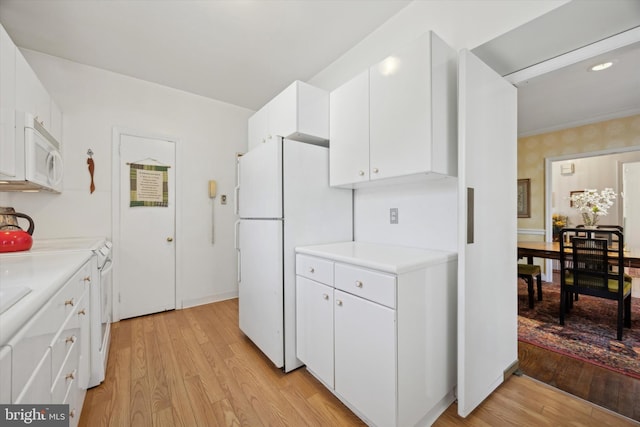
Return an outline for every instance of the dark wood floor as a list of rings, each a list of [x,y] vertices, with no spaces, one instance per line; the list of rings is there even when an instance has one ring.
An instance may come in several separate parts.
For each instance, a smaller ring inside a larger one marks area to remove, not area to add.
[[[520,367],[524,374],[578,397],[623,415],[634,420],[640,421],[640,380],[591,364],[540,348],[530,344],[519,342],[518,347]],[[554,283],[559,286],[559,273],[554,272]],[[542,285],[553,286],[550,282]],[[634,299],[634,304],[638,303],[637,299]]]
[[[571,394],[640,422],[640,380],[591,364],[565,356],[526,343],[518,342],[520,368],[524,374]]]

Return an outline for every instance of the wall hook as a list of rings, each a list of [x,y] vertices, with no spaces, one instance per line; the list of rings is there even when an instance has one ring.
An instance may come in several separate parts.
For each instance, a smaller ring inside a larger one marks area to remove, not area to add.
[[[87,154],[90,158],[92,157],[94,153],[93,153],[92,149],[89,148],[87,152]]]

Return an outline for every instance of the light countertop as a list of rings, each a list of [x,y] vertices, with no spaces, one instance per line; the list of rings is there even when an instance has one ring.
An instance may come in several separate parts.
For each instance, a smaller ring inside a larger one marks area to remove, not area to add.
[[[360,242],[355,241],[299,247],[295,248],[297,253],[320,257],[395,274],[399,274],[437,264],[457,260],[457,253],[445,251],[415,248],[391,245]]]
[[[17,290],[27,286],[31,291],[0,314],[0,346],[6,343],[76,272],[94,254],[89,250],[73,252],[43,252],[35,254],[26,252],[22,254],[13,253],[9,256],[0,253],[0,289],[7,291],[2,294],[6,297]]]

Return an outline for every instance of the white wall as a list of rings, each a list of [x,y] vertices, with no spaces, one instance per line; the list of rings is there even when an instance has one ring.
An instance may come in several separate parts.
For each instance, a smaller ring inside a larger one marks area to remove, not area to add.
[[[235,153],[247,151],[247,119],[252,112],[246,109],[140,80],[31,51],[24,50],[25,57],[63,111],[63,156],[65,163],[64,189],[61,195],[41,193],[0,193],[0,206],[10,206],[33,217],[36,225],[34,238],[101,236],[111,237],[111,147],[113,126],[177,139],[177,183],[183,205],[177,206],[179,223],[178,259],[182,259],[177,280],[178,294],[185,298],[177,303],[178,307],[192,305],[237,296],[237,288],[235,272],[236,254],[233,244],[233,188],[235,184]],[[212,200],[208,198],[207,183],[211,179],[218,180],[218,196],[215,200],[215,244],[211,243]],[[86,161],[89,147],[94,151],[96,192],[89,194],[89,177]],[[228,205],[220,205],[220,194],[228,195]]]
[[[608,187],[613,189],[618,195],[607,216],[600,219],[599,223],[611,225],[622,225],[621,199],[620,194],[622,190],[620,163],[625,162],[640,161],[640,151],[606,155],[552,162],[552,212],[568,216],[572,227],[583,223],[580,213],[574,208],[570,208],[569,197],[571,191],[580,191],[590,187],[599,191]],[[562,175],[560,166],[570,163],[574,164],[574,173]]]
[[[451,46],[457,50],[464,48],[471,49],[523,24],[567,2],[563,0],[553,1],[536,1],[524,0],[509,2],[498,0],[477,1],[473,0],[414,1],[328,67],[310,79],[310,83],[328,90],[333,90],[369,66],[383,59],[397,49],[413,40],[426,31],[433,30]],[[425,182],[356,190],[354,200],[355,240],[450,250],[457,250],[457,186],[454,180],[439,182]],[[399,207],[399,225],[389,225],[389,208]]]

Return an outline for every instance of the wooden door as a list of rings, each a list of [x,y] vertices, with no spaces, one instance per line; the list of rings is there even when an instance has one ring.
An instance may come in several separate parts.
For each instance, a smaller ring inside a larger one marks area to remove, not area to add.
[[[115,213],[118,226],[114,228],[114,319],[121,319],[174,309],[176,305],[176,245],[175,238],[176,180],[175,143],[169,140],[126,133],[120,133],[115,139],[119,149],[117,159],[119,166],[118,207]],[[168,166],[166,188],[168,199],[167,206],[131,206],[132,196],[131,163],[158,166]]]
[[[517,360],[517,215],[516,208],[517,154],[517,90],[470,52],[464,49],[459,56],[459,224],[458,333],[458,411],[461,416],[466,416],[503,382],[505,375]]]

